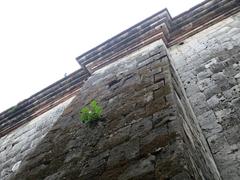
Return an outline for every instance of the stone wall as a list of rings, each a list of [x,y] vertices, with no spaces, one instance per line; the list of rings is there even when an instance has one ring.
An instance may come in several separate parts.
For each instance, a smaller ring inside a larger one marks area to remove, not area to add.
[[[221,179],[220,175],[217,168],[213,158],[211,152],[200,127],[195,114],[192,109],[189,101],[187,98],[185,91],[182,84],[179,79],[173,66],[171,65],[172,82],[178,115],[178,117],[181,123],[182,136],[185,142],[184,147],[184,148],[190,156],[190,159],[195,170],[195,172],[199,172],[201,176],[201,179]],[[207,171],[207,169],[211,169],[212,172],[214,172],[214,178],[212,177],[206,177],[206,174],[203,173]]]
[[[17,170],[25,156],[35,149],[38,144],[44,137],[63,112],[64,110],[72,100],[74,98],[71,98],[66,101],[60,104],[54,108],[32,120],[32,121],[26,124],[6,135],[0,138],[0,171],[1,169],[0,176],[1,180],[9,179],[10,175],[17,171]]]
[[[184,88],[193,108],[205,136],[211,148],[211,151],[221,174],[224,179],[229,180],[240,179],[240,150],[240,129],[239,125],[240,121],[240,67],[239,63],[240,59],[240,14],[238,13],[185,40],[181,43],[170,48],[170,52],[175,66],[182,82]]]
[[[25,157],[18,170],[11,178],[16,180],[27,179],[31,180],[82,179],[171,179],[221,179],[204,138],[184,94],[179,86],[178,79],[174,70],[170,64],[166,49],[162,41],[152,44],[95,72],[84,84],[79,94],[67,108],[56,123],[32,152]],[[89,103],[92,99],[96,99],[102,106],[104,110],[103,119],[93,124],[84,124],[79,121],[79,110],[85,105]]]
[[[240,179],[240,130],[239,126],[240,112],[240,12],[239,0],[207,0],[176,17],[172,18],[167,9],[161,11],[117,35],[78,57],[77,60],[82,68],[0,114],[0,170],[0,179],[27,179],[31,180],[79,179],[207,179]],[[94,98],[104,107],[103,119],[93,124],[84,124],[79,121],[79,109],[88,103]],[[72,99],[77,94],[76,98]]]

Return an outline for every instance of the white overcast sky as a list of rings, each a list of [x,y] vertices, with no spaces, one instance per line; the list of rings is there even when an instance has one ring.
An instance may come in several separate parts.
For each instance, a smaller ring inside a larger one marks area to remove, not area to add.
[[[0,0],[0,112],[16,104],[20,101],[27,98],[45,87],[64,77],[65,73],[69,74],[79,68],[75,58],[83,53],[124,30],[155,13],[167,7],[173,17],[187,10],[193,6],[204,0],[87,0],[83,1],[79,0]]]

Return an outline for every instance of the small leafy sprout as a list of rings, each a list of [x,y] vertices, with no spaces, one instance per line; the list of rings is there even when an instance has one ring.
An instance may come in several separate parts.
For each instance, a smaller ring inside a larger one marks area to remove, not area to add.
[[[84,122],[82,123],[87,123],[92,121],[99,120],[101,118],[102,112],[102,107],[95,101],[97,100],[93,100],[90,104],[90,107],[83,107],[80,112],[80,121]]]

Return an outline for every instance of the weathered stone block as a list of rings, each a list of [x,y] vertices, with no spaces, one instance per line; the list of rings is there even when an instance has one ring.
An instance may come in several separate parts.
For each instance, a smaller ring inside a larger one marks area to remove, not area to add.
[[[114,147],[110,152],[108,162],[107,164],[108,168],[111,168],[117,165],[125,164],[126,163],[132,159],[137,158],[139,155],[139,138],[133,138],[135,139],[131,139],[130,141],[118,146]]]
[[[155,156],[150,155],[148,158],[140,160],[141,161],[129,167],[119,176],[119,180],[134,179],[146,179],[148,174],[154,174],[155,167],[154,169]],[[153,176],[154,178],[154,175]]]

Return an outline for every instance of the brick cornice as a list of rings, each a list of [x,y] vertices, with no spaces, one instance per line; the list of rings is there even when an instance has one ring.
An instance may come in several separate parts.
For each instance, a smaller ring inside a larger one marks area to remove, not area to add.
[[[77,94],[83,83],[89,76],[89,73],[84,69],[80,69],[62,79],[47,87],[35,94],[19,103],[15,106],[6,110],[0,114],[0,137],[1,137],[13,130],[26,123],[38,116],[49,110],[73,96]]]
[[[162,39],[168,47],[177,44],[181,42],[185,39],[220,21],[232,15],[240,10],[240,6],[239,0],[206,0],[198,5],[183,13],[173,18],[172,18],[167,9],[161,11],[135,25],[87,52],[76,58],[78,62],[82,67],[86,67],[90,73],[91,73],[114,61],[131,53],[157,40]]]

